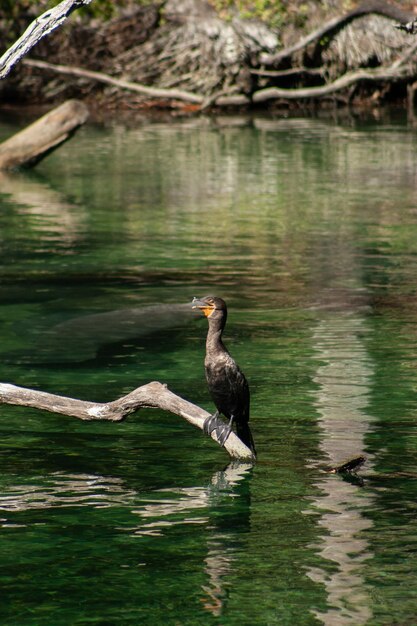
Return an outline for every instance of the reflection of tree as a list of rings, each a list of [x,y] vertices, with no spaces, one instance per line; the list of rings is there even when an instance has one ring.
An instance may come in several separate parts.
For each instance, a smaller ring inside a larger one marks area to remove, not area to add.
[[[227,545],[227,535],[223,534],[218,538],[208,541],[208,553],[205,559],[205,570],[209,580],[207,584],[201,587],[204,594],[201,599],[203,608],[216,617],[222,614],[224,607],[226,595],[224,587],[224,582],[231,571],[233,559],[233,549]]]
[[[364,451],[364,439],[370,427],[371,417],[364,411],[367,405],[372,366],[364,348],[362,336],[367,333],[363,319],[357,315],[328,315],[316,328],[314,340],[320,362],[314,380],[319,385],[316,404],[323,433],[320,447],[334,466],[350,456],[356,456]],[[322,513],[319,523],[325,531],[317,548],[321,557],[337,566],[330,571],[317,567],[309,569],[308,574],[311,579],[324,585],[327,592],[328,611],[314,613],[326,626],[337,624],[359,626],[366,623],[372,617],[371,600],[366,589],[363,570],[363,562],[372,556],[367,542],[360,533],[372,526],[371,520],[363,515],[364,510],[372,505],[371,497],[363,492],[360,486],[327,475],[317,483],[321,493],[314,501]]]
[[[223,610],[226,596],[225,589],[225,578],[230,575],[234,558],[234,549],[230,546],[231,532],[226,529],[219,529],[218,533],[214,533],[212,538],[207,541],[208,553],[205,559],[205,570],[209,580],[202,588],[206,595],[202,599],[203,607],[214,616],[220,616]],[[225,470],[214,475],[212,481],[214,499],[220,494],[232,496],[236,486],[245,479],[246,486],[245,494],[240,493],[241,498],[247,497],[246,501],[243,500],[243,506],[240,513],[240,523],[249,525],[249,510],[250,500],[247,480],[252,466],[239,463],[231,463]]]
[[[62,472],[56,472],[47,477],[42,477],[39,482],[11,485],[6,493],[3,487],[3,492],[0,496],[0,512],[7,513],[26,511],[56,507],[89,506],[101,508],[132,502],[136,494],[133,490],[126,489],[123,481],[117,478],[85,474],[70,474]]]
[[[25,233],[32,232],[42,243],[50,248],[57,246],[61,249],[73,246],[79,238],[83,220],[85,216],[81,208],[64,200],[61,195],[46,184],[38,177],[19,174],[7,174],[0,171],[0,185],[1,193],[9,195],[17,206],[16,213],[20,220],[25,222]]]

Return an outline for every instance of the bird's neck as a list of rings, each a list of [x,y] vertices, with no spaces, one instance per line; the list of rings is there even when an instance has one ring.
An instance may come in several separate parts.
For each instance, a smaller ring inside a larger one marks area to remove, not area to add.
[[[209,326],[207,335],[206,346],[206,350],[207,354],[210,354],[226,350],[226,349],[222,341],[222,335],[225,323],[225,320],[221,319],[216,319],[210,320],[209,318]]]

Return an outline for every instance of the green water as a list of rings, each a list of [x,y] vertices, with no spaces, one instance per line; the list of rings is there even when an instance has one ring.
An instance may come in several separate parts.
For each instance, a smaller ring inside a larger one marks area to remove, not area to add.
[[[183,420],[160,411],[143,410],[120,424],[91,423],[19,407],[0,407],[0,622],[2,626],[135,625],[374,625],[411,624],[417,621],[417,160],[417,132],[401,118],[345,121],[259,118],[208,118],[155,123],[114,121],[106,127],[90,124],[30,173],[0,176],[0,380],[99,402],[114,399],[151,380],[166,382],[172,390],[208,409],[212,408],[204,380],[203,361],[206,323],[173,306],[210,293],[224,297],[230,306],[226,342],[248,377],[252,393],[252,427],[260,459],[255,467],[229,465],[225,452]],[[326,473],[322,468],[363,453],[368,459],[358,479]],[[0,139],[10,135],[18,126],[10,116],[1,118]]]

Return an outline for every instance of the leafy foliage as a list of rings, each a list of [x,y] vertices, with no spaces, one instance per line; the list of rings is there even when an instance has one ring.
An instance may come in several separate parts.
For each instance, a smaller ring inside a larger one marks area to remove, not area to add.
[[[236,14],[243,18],[257,18],[273,26],[280,24],[286,11],[283,2],[278,0],[226,0],[209,0],[222,19],[230,20]],[[29,16],[33,17],[58,4],[62,0],[2,0],[0,4],[0,20],[5,21],[9,27],[20,22]],[[120,9],[130,5],[150,5],[153,0],[95,0],[90,4],[77,10],[77,15],[82,15],[107,20],[115,16]]]
[[[209,0],[220,16],[224,19],[232,19],[235,14],[242,18],[251,19],[255,18],[263,21],[273,27],[279,26],[281,24],[286,11],[284,4],[279,0],[237,0],[236,2],[231,0]]]
[[[23,31],[30,22],[45,11],[59,4],[62,0],[0,0],[0,33],[6,46],[11,44]],[[80,7],[75,14],[80,17],[109,20],[115,16],[119,10],[130,5],[146,5],[150,4],[152,0],[94,0],[92,3],[84,7]]]
[[[31,16],[32,18],[40,14],[50,8],[59,4],[61,0],[2,0],[0,4],[0,20],[7,22],[9,24]],[[89,6],[79,8],[77,14],[82,15],[86,15],[97,18],[105,19],[109,19],[115,15],[120,9],[132,4],[137,4],[141,5],[150,4],[150,0],[95,0]]]

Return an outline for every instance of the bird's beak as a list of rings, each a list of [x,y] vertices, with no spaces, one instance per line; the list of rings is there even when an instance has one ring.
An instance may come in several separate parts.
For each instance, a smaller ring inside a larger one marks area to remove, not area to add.
[[[214,312],[215,308],[213,306],[211,307],[201,300],[194,298],[191,304],[193,309],[198,309],[203,313],[205,317],[210,317],[210,315]]]
[[[207,304],[200,300],[194,297],[192,302],[191,304],[193,309],[199,308],[197,309],[203,309],[207,307]]]

